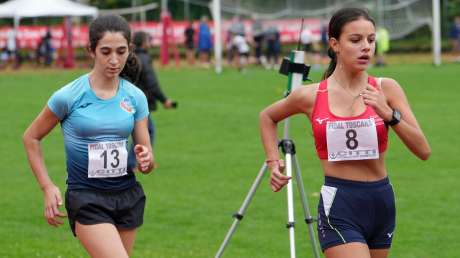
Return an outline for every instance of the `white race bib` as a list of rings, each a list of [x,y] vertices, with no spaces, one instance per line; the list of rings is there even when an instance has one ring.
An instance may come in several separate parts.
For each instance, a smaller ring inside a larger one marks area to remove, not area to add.
[[[377,132],[375,122],[373,118],[362,119],[347,121],[328,121],[326,125],[326,133],[328,153],[328,161],[364,160],[367,159],[379,159],[379,154]]]
[[[126,140],[122,140],[118,141],[102,142],[88,144],[88,178],[96,178],[119,177],[127,174],[127,159],[128,155],[126,147]]]

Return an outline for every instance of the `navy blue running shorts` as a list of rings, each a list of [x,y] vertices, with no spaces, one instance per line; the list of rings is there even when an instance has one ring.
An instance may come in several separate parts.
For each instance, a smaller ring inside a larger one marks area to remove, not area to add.
[[[318,223],[317,227],[319,239],[323,252],[328,248],[343,244],[354,242],[360,242],[368,245],[369,249],[386,249],[390,248],[395,228],[395,202],[393,190],[388,178],[373,182],[363,182],[347,180],[330,177],[325,177],[325,183],[321,189],[321,196],[318,207]]]
[[[142,225],[146,198],[143,190],[140,184],[136,183],[133,187],[124,190],[110,191],[106,191],[87,189],[83,189],[67,190],[65,194],[65,205],[68,215],[69,224],[75,237],[76,236],[75,227],[76,220],[81,224],[86,225],[91,225],[103,223],[108,223],[112,224],[119,229],[133,229]]]

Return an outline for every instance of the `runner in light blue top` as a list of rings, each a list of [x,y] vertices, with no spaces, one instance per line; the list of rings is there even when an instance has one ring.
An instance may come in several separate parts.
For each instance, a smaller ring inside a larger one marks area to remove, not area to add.
[[[89,37],[88,51],[94,63],[90,72],[80,77],[53,93],[48,102],[24,133],[23,140],[31,168],[43,193],[44,205],[44,216],[49,225],[56,227],[64,224],[63,218],[68,216],[69,226],[91,258],[106,257],[128,258],[134,245],[137,228],[143,224],[146,197],[141,185],[136,179],[132,168],[128,169],[127,163],[128,159],[127,142],[130,135],[133,139],[137,171],[144,174],[150,173],[156,166],[148,132],[148,102],[142,91],[128,81],[135,82],[140,70],[139,62],[131,48],[131,30],[126,20],[118,15],[98,16],[89,26]],[[49,176],[40,142],[60,123],[64,139],[68,177],[65,201],[66,215],[61,209],[64,204],[60,189]]]
[[[145,118],[149,115],[146,98],[143,92],[126,80],[120,79],[118,90],[115,96],[109,99],[101,99],[91,90],[88,73],[77,79],[54,93],[48,102],[48,107],[60,120],[63,134],[67,159],[68,189],[87,189],[118,190],[132,187],[135,183],[135,177],[131,171],[127,171],[126,152],[127,140],[134,128],[134,122]],[[91,162],[88,162],[88,153],[93,153],[94,158],[99,160],[102,166],[97,170],[92,170]],[[117,149],[113,146],[109,147],[100,144],[109,142],[118,143],[124,148]]]

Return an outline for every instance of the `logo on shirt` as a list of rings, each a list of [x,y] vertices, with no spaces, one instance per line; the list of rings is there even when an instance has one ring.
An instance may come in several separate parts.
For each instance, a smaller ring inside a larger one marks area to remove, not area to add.
[[[361,149],[359,150],[343,150],[335,152],[330,152],[328,155],[330,161],[341,160],[347,160],[368,159],[374,159],[378,158],[378,152],[374,149]]]
[[[371,116],[369,117],[374,118],[376,125],[379,125],[384,124],[384,123],[383,119],[379,116],[377,115],[373,115],[375,116]]]
[[[92,104],[93,103],[86,103],[81,105],[77,108],[85,108]]]
[[[132,104],[129,98],[124,98],[120,103],[120,107],[125,111],[131,114],[135,112],[135,109]]]
[[[322,119],[320,118],[316,118],[316,120],[320,125],[325,121],[329,119],[329,117],[327,117]]]

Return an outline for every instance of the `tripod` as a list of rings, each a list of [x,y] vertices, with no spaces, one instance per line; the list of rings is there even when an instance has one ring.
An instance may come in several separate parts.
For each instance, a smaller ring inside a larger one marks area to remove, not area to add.
[[[295,145],[293,141],[289,139],[289,117],[284,121],[284,135],[278,146],[280,147],[285,157],[286,171],[287,176],[292,177],[293,166],[294,167],[295,177],[303,209],[305,221],[307,224],[311,243],[315,258],[320,257],[313,229],[314,220],[311,215],[305,193],[299,164],[296,155]],[[238,212],[233,215],[234,219],[233,223],[228,232],[215,257],[220,258],[229,242],[237,227],[243,218],[246,210],[255,194],[268,167],[265,161],[243,202]],[[302,83],[302,78],[306,79],[309,68],[308,69],[300,68],[299,64],[303,64],[304,55],[303,51],[292,51],[290,60],[284,61],[280,69],[280,73],[288,72],[289,76],[288,94],[293,83],[299,85]],[[287,185],[288,217],[287,227],[289,232],[290,246],[290,258],[296,258],[295,243],[295,234],[294,230],[295,226],[293,200],[292,179]],[[302,69],[306,72],[299,73],[300,69]]]

